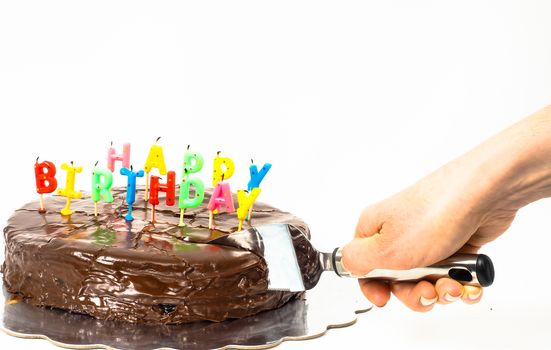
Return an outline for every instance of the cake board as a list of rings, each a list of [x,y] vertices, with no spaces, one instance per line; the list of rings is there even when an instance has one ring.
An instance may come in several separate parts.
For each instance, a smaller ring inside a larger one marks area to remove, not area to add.
[[[262,349],[271,348],[289,340],[306,340],[323,336],[329,329],[351,326],[356,322],[358,314],[370,311],[372,307],[362,294],[355,280],[341,278],[328,273],[323,275],[318,285],[314,289],[307,291],[304,299],[290,302],[278,309],[263,312],[249,317],[217,323],[209,322],[198,322],[180,325],[150,325],[101,320],[85,315],[77,314],[55,309],[34,307],[21,301],[3,288],[0,298],[0,329],[9,335],[22,338],[33,338],[37,341],[48,341],[53,344],[64,348],[85,349],[134,349],[138,350],[163,349]]]

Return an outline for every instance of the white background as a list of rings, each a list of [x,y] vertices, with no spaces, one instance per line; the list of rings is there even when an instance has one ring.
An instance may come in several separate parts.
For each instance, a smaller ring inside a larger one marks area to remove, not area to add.
[[[396,192],[510,124],[551,102],[551,5],[544,1],[497,1],[259,2],[147,2],[3,1],[0,5],[0,142],[2,153],[0,217],[3,222],[21,204],[36,199],[32,166],[37,155],[59,164],[73,160],[86,168],[77,179],[77,187],[86,189],[90,186],[89,171],[97,159],[103,162],[109,142],[133,142],[132,163],[142,168],[149,146],[161,135],[168,167],[180,172],[181,158],[187,143],[204,154],[207,161],[201,177],[208,182],[216,150],[235,159],[237,170],[231,184],[235,190],[246,185],[249,158],[275,164],[263,183],[261,199],[301,216],[310,224],[316,245],[323,250],[344,244],[351,238],[358,214],[364,206]],[[549,259],[551,201],[545,199],[522,210],[507,234],[482,250],[493,257],[497,272],[495,284],[486,290],[483,301],[474,307],[459,303],[424,314],[412,313],[395,301],[361,316],[358,323],[350,328],[333,330],[318,340],[282,344],[281,349],[334,348],[346,344],[352,348],[464,349],[468,348],[550,348],[549,320],[551,315]],[[0,333],[0,342],[7,348],[50,349],[54,346],[39,340],[19,340]]]

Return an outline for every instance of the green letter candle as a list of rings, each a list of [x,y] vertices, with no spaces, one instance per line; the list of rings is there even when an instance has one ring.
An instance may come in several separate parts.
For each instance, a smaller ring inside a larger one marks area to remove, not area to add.
[[[111,188],[113,183],[113,175],[112,171],[106,168],[102,168],[95,166],[92,173],[92,186],[91,197],[94,202],[95,208],[94,216],[98,215],[97,204],[102,198],[105,202],[109,203],[113,202],[113,197],[111,192]]]
[[[185,209],[198,207],[202,202],[204,198],[204,185],[201,179],[194,177],[188,177],[188,175],[199,172],[203,166],[203,158],[201,154],[189,151],[189,144],[184,155],[184,159],[182,180],[180,186],[179,200],[180,218],[179,226],[181,227],[185,226],[184,220],[184,215]],[[190,199],[190,187],[193,186],[195,191],[195,196]]]

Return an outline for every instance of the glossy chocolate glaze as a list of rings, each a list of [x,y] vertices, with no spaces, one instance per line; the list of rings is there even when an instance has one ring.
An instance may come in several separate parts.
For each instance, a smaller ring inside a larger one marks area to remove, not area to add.
[[[33,305],[53,307],[91,315],[102,319],[171,324],[202,320],[217,321],[244,317],[281,306],[290,300],[300,298],[303,294],[280,291],[267,291],[267,265],[258,253],[242,248],[209,243],[214,239],[236,231],[238,222],[235,214],[222,213],[215,216],[215,230],[208,230],[208,212],[206,207],[212,191],[207,190],[203,206],[185,211],[186,228],[178,228],[179,212],[177,207],[165,207],[161,195],[161,205],[157,206],[157,223],[150,224],[151,207],[147,207],[139,193],[134,208],[134,222],[126,222],[123,217],[126,212],[124,197],[125,189],[113,189],[115,201],[109,204],[99,203],[99,217],[93,217],[93,203],[89,197],[72,201],[73,216],[65,218],[58,213],[65,203],[65,197],[53,196],[44,200],[48,212],[39,215],[37,202],[28,203],[13,214],[4,230],[6,250],[5,261],[2,267],[5,285],[10,292],[19,294],[25,302]],[[291,214],[259,202],[254,207],[251,224],[288,223],[297,227],[291,231],[296,247],[309,246],[301,243],[309,238],[309,230],[305,223]],[[319,259],[316,251],[298,248],[297,254],[307,286],[319,278]]]

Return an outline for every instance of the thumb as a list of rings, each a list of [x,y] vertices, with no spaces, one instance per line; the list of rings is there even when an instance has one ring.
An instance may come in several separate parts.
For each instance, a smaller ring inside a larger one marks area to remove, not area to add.
[[[343,247],[342,254],[342,261],[344,268],[354,275],[361,276],[366,274],[376,268],[391,268],[388,262],[390,247],[385,241],[383,234],[378,233],[367,237],[354,239],[349,243]]]
[[[342,256],[342,261],[345,268],[353,274],[358,276],[366,274],[375,268],[385,268],[380,262],[384,262],[383,256],[386,252],[388,246],[385,242],[386,236],[380,233],[384,222],[383,218],[380,214],[382,210],[378,204],[365,208],[361,214],[356,227],[355,238],[350,243],[343,247]]]

